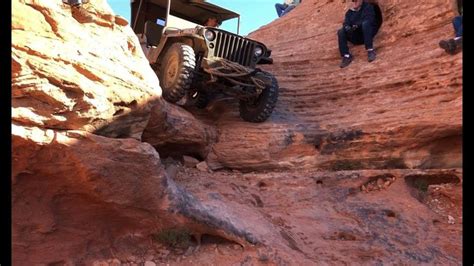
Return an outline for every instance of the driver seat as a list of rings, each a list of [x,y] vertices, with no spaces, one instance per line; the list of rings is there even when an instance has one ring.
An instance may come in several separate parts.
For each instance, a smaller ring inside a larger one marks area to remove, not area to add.
[[[146,21],[145,23],[144,30],[144,34],[146,38],[146,43],[148,47],[153,46],[158,46],[160,39],[161,39],[164,26],[159,25],[152,21]]]

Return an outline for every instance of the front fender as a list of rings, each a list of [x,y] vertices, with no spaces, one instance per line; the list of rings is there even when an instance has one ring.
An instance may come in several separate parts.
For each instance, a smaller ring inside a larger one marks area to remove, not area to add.
[[[273,59],[269,57],[263,57],[256,63],[260,65],[263,64],[273,64]]]
[[[202,36],[195,34],[186,34],[172,33],[170,34],[163,35],[158,46],[154,47],[147,47],[146,51],[144,51],[145,55],[148,60],[150,64],[158,63],[159,59],[164,52],[166,52],[167,48],[174,43],[179,42],[186,44],[192,47],[197,46],[194,40],[198,39],[204,42],[204,38]]]

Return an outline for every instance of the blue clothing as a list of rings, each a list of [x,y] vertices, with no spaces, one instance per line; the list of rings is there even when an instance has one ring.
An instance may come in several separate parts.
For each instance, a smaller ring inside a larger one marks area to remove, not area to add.
[[[278,17],[281,17],[283,12],[287,7],[287,5],[278,3],[276,4],[275,5],[275,6]]]
[[[460,16],[456,16],[453,20],[453,25],[455,32],[455,36],[457,37],[461,37],[463,34],[463,26],[462,15]]]
[[[275,4],[276,11],[278,15],[278,17],[281,17],[289,12],[297,6],[295,5],[290,5],[282,4],[276,3],[278,4]]]

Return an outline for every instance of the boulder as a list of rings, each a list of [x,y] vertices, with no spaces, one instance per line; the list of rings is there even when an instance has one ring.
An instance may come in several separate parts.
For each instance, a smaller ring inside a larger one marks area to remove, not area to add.
[[[131,28],[123,23],[122,19],[117,19],[105,0],[91,1],[83,6],[93,18],[92,23],[80,23],[71,16],[71,7],[59,1],[27,1],[14,0],[12,12],[12,120],[20,125],[61,130],[83,130],[111,137],[131,137],[139,139],[148,121],[151,107],[161,95],[158,79],[143,54],[137,38]]]
[[[144,131],[142,140],[153,145],[162,156],[173,156],[178,157],[184,155],[191,155],[197,157],[205,158],[208,154],[210,145],[217,140],[217,132],[214,126],[196,118],[193,114],[180,107],[163,101],[162,105],[157,105],[152,108],[150,120]]]
[[[197,169],[203,172],[209,172],[210,170],[206,162],[204,161],[199,163],[196,166]]]
[[[196,166],[198,163],[199,165],[199,160],[196,159],[196,158],[189,156],[183,155],[183,162],[184,166],[192,168]]]

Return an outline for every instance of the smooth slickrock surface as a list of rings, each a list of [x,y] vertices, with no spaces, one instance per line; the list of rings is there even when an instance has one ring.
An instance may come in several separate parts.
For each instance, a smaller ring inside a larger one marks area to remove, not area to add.
[[[280,265],[345,265],[402,264],[414,265],[423,264],[460,265],[462,258],[462,169],[413,170],[402,169],[342,171],[296,170],[263,173],[259,172],[245,173],[222,171],[209,175],[192,168],[180,168],[175,181],[203,200],[220,197],[222,200],[240,204],[257,210],[279,230],[287,245],[295,251],[290,258],[286,256],[274,256],[280,253],[279,240],[268,234],[266,239],[269,244],[256,250],[248,249],[244,252],[232,249],[230,243],[220,243],[215,253],[211,245],[204,245],[200,251],[184,257],[172,257],[164,261],[173,265],[197,265],[206,264],[211,261],[218,265],[250,265],[266,265],[265,263]],[[361,186],[386,175],[395,177],[395,181],[383,189],[366,192],[361,191]],[[304,263],[310,259],[310,264]]]
[[[308,167],[338,168],[353,169],[380,168],[425,168],[458,167],[462,166],[461,151],[462,121],[462,53],[451,56],[438,47],[439,40],[453,37],[452,19],[455,15],[451,2],[443,0],[425,1],[398,1],[390,0],[378,1],[385,20],[374,42],[378,58],[372,63],[367,63],[367,53],[362,45],[350,49],[355,58],[351,65],[344,69],[339,68],[340,59],[336,32],[341,27],[346,5],[339,1],[306,0],[293,11],[252,33],[250,37],[263,42],[272,50],[274,65],[263,65],[262,68],[275,74],[280,86],[280,96],[276,109],[270,119],[262,124],[243,123],[238,116],[236,105],[225,109],[217,123],[220,133],[218,143],[212,146],[212,151],[207,160],[214,169],[221,167],[249,169]]]

